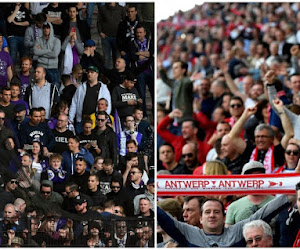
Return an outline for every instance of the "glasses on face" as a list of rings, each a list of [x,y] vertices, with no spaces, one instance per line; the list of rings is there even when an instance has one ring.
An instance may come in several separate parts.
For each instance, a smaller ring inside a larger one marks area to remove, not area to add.
[[[182,158],[187,158],[185,157],[192,158],[193,156],[193,154],[192,153],[188,153],[186,154],[182,154]]]
[[[75,158],[75,161],[80,160],[78,161],[83,161],[85,159],[81,156],[79,156]]]
[[[141,173],[139,172],[132,171],[131,173],[130,171],[130,175],[133,175],[137,173]]]
[[[231,104],[230,107],[232,108],[236,108],[234,107],[238,108],[241,108],[243,106],[240,104]]]
[[[111,186],[112,189],[120,189],[122,187],[118,186]]]
[[[246,244],[249,245],[253,244],[254,239],[256,243],[257,242],[260,242],[263,238],[263,236],[257,235],[259,236],[255,236],[253,240],[252,238],[247,239]]]
[[[68,195],[73,192],[73,190],[65,193],[67,194]]]
[[[0,120],[5,120],[5,118],[4,117],[0,117]]]
[[[255,139],[261,139],[259,138],[264,139],[270,138],[270,136],[264,135],[257,135],[256,134]]]
[[[295,156],[298,156],[299,152],[298,150],[286,150],[286,152],[285,153],[289,155],[293,155],[292,154]]]
[[[68,121],[62,120],[58,120],[58,122],[66,122]]]
[[[104,122],[107,120],[105,119],[98,119],[97,117],[97,121]]]
[[[15,180],[11,180],[10,182],[11,184],[15,184],[18,185],[19,183],[19,182]]]
[[[122,213],[118,210],[114,210],[114,213],[119,214],[117,213]]]
[[[48,191],[41,191],[42,194],[50,194],[52,192]]]

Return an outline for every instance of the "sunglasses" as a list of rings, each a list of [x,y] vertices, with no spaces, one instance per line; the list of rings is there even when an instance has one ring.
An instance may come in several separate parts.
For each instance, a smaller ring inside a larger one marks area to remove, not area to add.
[[[289,155],[293,154],[294,156],[298,156],[299,152],[300,151],[294,150],[286,150],[286,152],[285,153]]]
[[[97,121],[103,122],[107,120],[105,119],[97,119]]]
[[[233,108],[238,107],[236,108],[241,108],[243,106],[240,104],[231,104],[230,107]]]
[[[19,183],[20,182],[11,180],[10,182],[11,184],[15,184],[18,185]]]
[[[116,214],[121,213],[119,210],[114,210],[114,211]]]
[[[136,172],[132,171],[134,172],[130,172],[130,175],[134,175],[135,173],[139,173],[141,172]]]
[[[120,189],[122,187],[118,186],[111,186],[112,189]]]
[[[4,117],[0,117],[0,120],[5,120],[5,118]]]
[[[188,153],[186,154],[182,154],[182,158],[186,158],[186,157],[190,158],[194,156],[193,155],[192,153]]]
[[[42,194],[50,194],[52,192],[48,191],[41,191]]]

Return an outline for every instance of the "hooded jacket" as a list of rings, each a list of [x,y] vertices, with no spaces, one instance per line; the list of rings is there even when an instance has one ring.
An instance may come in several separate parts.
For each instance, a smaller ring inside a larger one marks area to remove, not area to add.
[[[61,48],[61,41],[57,38],[54,35],[53,27],[51,23],[47,22],[49,24],[50,28],[50,32],[49,39],[45,39],[44,36],[37,38],[33,49],[34,56],[38,56],[38,65],[43,67],[47,69],[57,69],[58,67],[58,55],[60,54]]]
[[[76,158],[81,157],[82,157],[86,160],[87,164],[87,166],[86,170],[89,171],[90,171],[92,164],[93,166],[94,159],[92,155],[87,149],[79,147],[80,151],[80,152],[76,154],[74,154],[70,151],[69,150],[62,153],[63,160],[62,162],[62,166],[65,171],[67,171],[67,173],[69,176],[75,173],[75,162]]]
[[[87,86],[87,82],[82,83],[84,84],[79,85],[72,99],[72,102],[70,107],[69,116],[70,121],[73,121],[76,115],[76,119],[77,123],[82,121],[82,117],[83,103],[85,98]],[[97,83],[101,85],[98,96],[98,101],[100,98],[104,98],[108,101],[108,105],[107,112],[109,115],[111,111],[111,98],[110,94],[106,85],[100,81]]]

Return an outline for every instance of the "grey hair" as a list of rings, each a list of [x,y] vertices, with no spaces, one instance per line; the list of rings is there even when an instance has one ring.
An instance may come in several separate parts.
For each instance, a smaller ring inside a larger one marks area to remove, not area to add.
[[[273,138],[275,137],[275,133],[273,129],[272,130],[271,126],[264,124],[259,124],[255,129],[254,134],[256,135],[257,132],[264,130],[268,130],[268,135]]]
[[[243,226],[243,236],[246,241],[246,231],[250,228],[255,228],[262,227],[265,235],[267,236],[271,236],[273,239],[272,230],[269,224],[262,220],[254,220],[247,223]]]

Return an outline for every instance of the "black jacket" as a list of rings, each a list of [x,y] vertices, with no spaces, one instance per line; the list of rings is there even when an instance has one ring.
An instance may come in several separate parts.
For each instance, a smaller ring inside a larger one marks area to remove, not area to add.
[[[113,160],[114,167],[115,166],[117,166],[117,158],[118,154],[117,149],[117,137],[115,133],[111,127],[107,126],[107,127],[101,134],[96,130],[98,130],[97,126],[93,131],[93,132],[96,136],[97,140],[97,144],[98,146],[101,150],[101,156],[105,158],[109,158]]]

